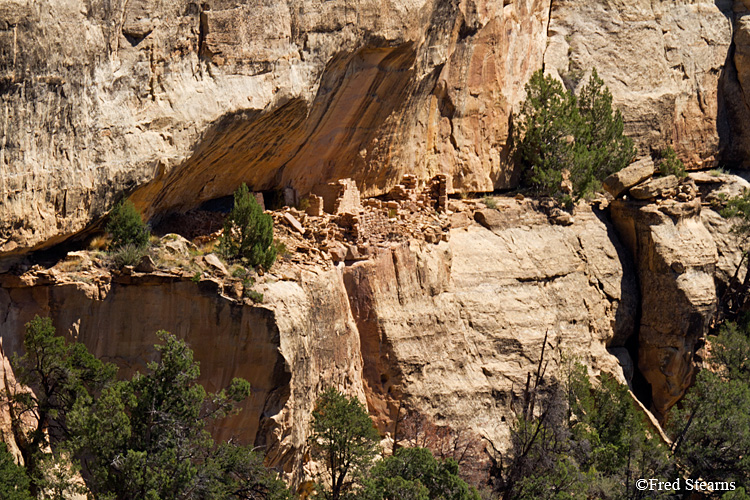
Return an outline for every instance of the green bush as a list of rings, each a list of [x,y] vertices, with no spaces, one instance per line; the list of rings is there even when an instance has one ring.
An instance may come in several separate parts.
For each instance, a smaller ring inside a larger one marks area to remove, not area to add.
[[[523,168],[523,183],[532,188],[539,194],[561,198],[566,194],[562,188],[565,172],[569,173],[573,199],[578,199],[592,194],[599,189],[602,179],[626,166],[633,160],[635,153],[632,141],[623,134],[623,120],[620,112],[612,109],[612,96],[595,70],[578,97],[566,90],[560,82],[538,70],[526,86],[527,97],[522,106],[520,115],[512,134],[515,161]]]
[[[110,245],[110,249],[116,249],[129,244],[141,248],[147,247],[150,235],[150,231],[132,202],[126,200],[120,202],[110,211],[106,228],[107,232],[111,234],[112,238]]]
[[[244,182],[234,194],[234,205],[232,210],[225,221],[223,233],[219,246],[219,252],[227,259],[245,259],[252,267],[259,266],[268,270],[276,259],[277,249],[273,241],[273,218],[264,212]]]
[[[492,209],[496,209],[497,207],[497,203],[493,196],[487,195],[482,200],[482,202],[487,208]]]
[[[264,299],[264,298],[263,294],[254,290],[245,287],[244,291],[244,295],[248,298],[250,298],[253,302],[258,303],[262,303]]]
[[[677,156],[675,150],[670,146],[659,152],[660,161],[658,162],[658,166],[660,174],[665,176],[674,175],[679,178],[683,178],[687,176],[687,172],[683,163]]]
[[[400,448],[392,456],[384,458],[376,463],[369,473],[360,497],[363,500],[385,500],[394,498],[419,500],[438,499],[467,500],[479,500],[480,497],[476,490],[459,477],[459,467],[453,459],[437,460],[430,450],[425,448]]]

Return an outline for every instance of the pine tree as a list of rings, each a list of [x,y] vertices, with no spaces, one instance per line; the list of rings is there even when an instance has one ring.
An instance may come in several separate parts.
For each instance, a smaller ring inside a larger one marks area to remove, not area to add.
[[[330,482],[330,489],[325,492],[326,498],[330,500],[339,500],[361,482],[362,476],[369,468],[377,452],[379,436],[365,408],[357,398],[347,396],[330,387],[320,395],[312,415],[312,430],[309,441],[313,455],[322,460]]]

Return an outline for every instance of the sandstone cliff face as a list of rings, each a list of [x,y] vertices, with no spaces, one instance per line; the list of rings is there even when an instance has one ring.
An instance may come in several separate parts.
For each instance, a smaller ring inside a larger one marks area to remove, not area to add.
[[[616,200],[611,207],[611,214],[622,240],[630,249],[635,260],[642,299],[638,335],[638,368],[651,386],[652,408],[657,417],[664,417],[668,409],[680,399],[692,382],[694,373],[694,357],[698,340],[706,334],[716,309],[716,288],[714,277],[718,258],[716,244],[701,220],[700,198],[682,203],[671,200],[656,203]]]
[[[350,176],[369,192],[379,192],[411,170],[426,178],[443,171],[454,175],[460,188],[474,191],[509,185],[510,175],[503,160],[509,113],[530,73],[542,64],[549,0],[457,2],[445,0],[366,2],[351,6],[345,2],[267,2],[259,4],[238,0],[117,1],[104,3],[78,0],[45,3],[4,0],[0,5],[4,117],[0,182],[0,253],[51,244],[79,230],[106,211],[117,194],[139,188],[132,197],[148,216],[229,194],[244,180],[256,190],[293,186],[305,193],[318,183]]]
[[[145,363],[153,358],[157,330],[164,329],[188,341],[201,365],[201,382],[211,392],[227,386],[234,377],[244,377],[252,383],[252,393],[242,412],[214,432],[219,439],[237,438],[266,448],[269,465],[281,466],[289,473],[301,474],[299,451],[304,447],[309,417],[316,394],[325,386],[334,385],[350,393],[362,395],[359,341],[340,275],[336,270],[322,271],[317,274],[303,275],[303,283],[277,282],[265,288],[266,303],[262,306],[244,305],[221,295],[216,282],[206,280],[197,285],[188,279],[160,275],[122,276],[107,283],[80,283],[56,277],[26,281],[6,282],[0,292],[0,309],[4,318],[0,326],[5,353],[18,352],[25,323],[36,314],[52,316],[58,332],[84,343],[99,358],[116,363],[125,377],[145,367]]]
[[[243,181],[257,190],[294,187],[304,194],[319,183],[351,176],[367,194],[382,193],[408,172],[425,179],[441,172],[451,174],[456,190],[483,191],[512,186],[516,178],[507,163],[509,116],[523,97],[523,87],[530,74],[544,63],[549,71],[570,75],[596,65],[624,112],[628,129],[642,148],[660,147],[674,140],[678,152],[693,165],[706,164],[719,148],[723,99],[717,89],[731,38],[730,2],[591,2],[535,0],[477,0],[363,1],[353,5],[337,0],[250,3],[246,0],[60,1],[3,0],[0,4],[0,62],[3,127],[0,156],[0,256],[54,244],[78,232],[106,212],[115,198],[125,191],[149,217],[195,206],[203,201],[230,193]]]
[[[528,372],[534,372],[545,336],[548,332],[550,373],[554,372],[561,354],[579,358],[595,370],[613,373],[623,381],[622,368],[606,348],[621,345],[632,332],[638,293],[624,250],[608,238],[609,225],[590,212],[579,215],[573,227],[550,227],[544,215],[509,204],[496,214],[501,223],[489,229],[475,224],[451,231],[451,241],[428,249],[414,245],[396,248],[374,260],[353,265],[345,270],[345,282],[361,339],[365,383],[369,404],[383,432],[393,432],[393,420],[400,402],[428,415],[439,424],[472,430],[502,448],[507,441],[511,418],[510,401],[521,393]]]
[[[592,2],[585,0],[555,1],[549,28],[549,46],[545,54],[546,70],[560,76],[572,86],[587,82],[589,69],[595,66],[614,96],[614,103],[623,113],[626,123],[626,133],[634,138],[642,150],[659,149],[671,144],[689,166],[706,166],[714,164],[720,147],[720,136],[728,134],[728,124],[723,112],[724,103],[721,78],[732,40],[732,0],[708,1],[695,0],[685,2],[638,0],[623,2]]]
[[[579,357],[596,371],[612,372],[624,381],[618,361],[606,348],[622,345],[631,333],[639,294],[624,250],[610,238],[613,228],[593,212],[580,213],[571,227],[550,226],[545,216],[513,200],[506,200],[494,220],[488,210],[484,227],[464,219],[463,227],[451,230],[450,243],[429,244],[415,241],[381,250],[373,259],[335,268],[302,271],[298,280],[273,281],[263,286],[263,305],[244,304],[221,294],[220,283],[206,278],[197,285],[185,277],[161,273],[122,275],[77,281],[58,271],[32,272],[19,277],[5,276],[0,289],[0,330],[6,355],[19,349],[23,324],[36,314],[49,314],[60,332],[85,343],[96,355],[121,365],[125,374],[141,368],[152,355],[156,329],[166,329],[190,342],[201,365],[201,379],[209,390],[217,390],[237,375],[249,379],[254,391],[242,414],[217,431],[218,437],[236,436],[266,448],[269,464],[282,467],[297,484],[302,478],[307,427],[316,393],[329,384],[366,399],[383,433],[392,432],[395,405],[402,401],[443,425],[474,431],[504,448],[510,423],[510,400],[521,391],[527,372],[534,371],[546,331],[552,371],[562,353]]]

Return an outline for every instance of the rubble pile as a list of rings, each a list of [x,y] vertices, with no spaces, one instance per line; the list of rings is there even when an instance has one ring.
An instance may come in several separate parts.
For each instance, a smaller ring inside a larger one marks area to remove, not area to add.
[[[500,211],[486,207],[476,200],[448,200],[452,182],[449,176],[439,175],[426,182],[419,182],[414,175],[405,175],[389,194],[381,198],[362,199],[354,180],[344,179],[323,186],[297,203],[296,207],[288,206],[280,210],[267,211],[274,219],[274,238],[279,246],[279,257],[270,272],[245,268],[241,262],[227,262],[219,257],[218,243],[222,234],[223,214],[196,210],[162,221],[163,236],[153,238],[140,260],[131,265],[117,265],[113,254],[94,249],[69,252],[64,259],[46,266],[25,266],[4,277],[25,285],[77,283],[101,291],[113,283],[128,284],[159,283],[191,281],[204,288],[208,287],[227,297],[250,304],[275,280],[300,280],[303,272],[319,272],[341,263],[348,264],[372,258],[380,252],[407,241],[421,241],[428,245],[448,241],[451,228],[467,227],[475,221],[502,219],[512,220],[526,203],[513,198],[501,202]],[[253,193],[262,207],[264,202],[262,193]],[[290,191],[286,198],[297,199],[297,194]],[[175,229],[168,226],[169,220],[175,222]]]
[[[273,213],[277,238],[285,244],[294,264],[313,263],[318,265],[333,262],[365,260],[382,248],[410,239],[421,239],[428,243],[447,241],[450,222],[447,212],[450,181],[448,176],[440,175],[421,186],[414,175],[405,175],[402,181],[384,199],[372,198],[362,200],[356,185],[352,179],[344,179],[316,188],[317,194],[309,194],[303,210],[291,207]]]
[[[647,157],[639,160],[624,169],[609,176],[603,183],[604,189],[615,198],[626,197],[634,201],[661,204],[671,202],[686,202],[694,200],[699,194],[695,181],[691,177],[679,178],[673,174],[661,177],[654,177],[656,170],[653,160]]]

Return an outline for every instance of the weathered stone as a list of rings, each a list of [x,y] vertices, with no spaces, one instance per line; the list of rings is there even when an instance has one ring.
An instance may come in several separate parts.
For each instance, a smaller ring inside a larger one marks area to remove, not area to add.
[[[655,167],[653,162],[650,157],[645,157],[637,161],[625,168],[611,175],[604,180],[603,186],[610,194],[616,198],[624,193],[632,187],[644,181],[654,175],[655,171]]]
[[[201,367],[199,382],[211,390],[218,390],[229,385],[234,377],[243,377],[252,383],[253,394],[239,406],[244,410],[211,429],[218,440],[235,439],[264,447],[267,464],[284,469],[292,481],[300,482],[303,472],[301,465],[307,439],[310,417],[319,387],[331,384],[364,400],[359,340],[340,272],[320,269],[317,273],[305,273],[300,282],[281,281],[264,285],[260,290],[264,297],[262,308],[220,295],[220,282],[204,280],[197,286],[188,280],[152,281],[131,277],[124,283],[115,282],[106,290],[84,282],[61,285],[53,290],[49,287],[0,289],[0,307],[12,313],[0,319],[0,376],[0,386],[12,382],[12,373],[7,373],[7,356],[22,349],[23,325],[37,314],[50,315],[58,333],[83,343],[98,357],[115,361],[120,367],[119,376],[126,377],[144,369],[147,362],[154,359],[157,330],[165,329],[189,343]],[[6,405],[0,405],[0,434],[7,428],[3,426]],[[237,282],[234,294],[242,295],[242,284]]]
[[[721,206],[725,204],[727,200],[741,195],[750,189],[750,182],[739,176],[725,173],[695,172],[688,175],[697,185],[698,190],[704,202]]]
[[[714,240],[701,222],[701,208],[699,200],[683,203],[672,202],[661,205],[636,203],[617,200],[609,207],[619,235],[635,258],[642,298],[639,338],[638,368],[651,386],[653,411],[660,419],[681,398],[693,380],[696,342],[708,332],[717,302],[714,280],[714,272],[718,257]],[[678,274],[673,266],[684,271]]]
[[[217,272],[224,276],[229,276],[229,273],[225,266],[216,254],[210,253],[203,257],[204,261],[212,270]]]
[[[553,224],[567,226],[574,224],[575,220],[573,216],[570,213],[560,209],[556,209],[550,216],[550,219]]]
[[[336,244],[338,245],[333,245],[328,248],[328,251],[331,257],[334,262],[340,262],[346,260],[347,254],[347,248],[340,244]]]
[[[157,268],[152,258],[148,255],[144,255],[140,260],[135,268],[135,271],[141,273],[149,273],[156,272]]]
[[[377,258],[345,267],[344,278],[360,336],[364,366],[363,377],[369,405],[382,432],[391,432],[399,401],[457,428],[470,429],[502,447],[506,446],[512,419],[509,407],[503,403],[520,394],[528,373],[534,371],[546,331],[551,342],[569,355],[579,356],[599,371],[611,372],[624,381],[618,361],[606,351],[605,345],[622,346],[633,330],[638,293],[633,275],[623,270],[628,260],[624,249],[613,243],[606,234],[613,229],[588,210],[577,216],[574,226],[550,226],[542,215],[529,227],[510,223],[490,231],[478,225],[451,231],[450,243],[431,245],[412,244],[383,251]],[[549,374],[554,372],[560,358],[557,350],[550,352]]]
[[[311,216],[318,217],[322,216],[324,211],[323,202],[323,198],[314,194],[310,194],[307,199],[308,201],[308,205],[305,210],[306,214]]]
[[[323,185],[316,186],[315,192],[323,198],[324,208],[325,212],[332,214],[339,214],[347,212],[352,213],[358,213],[362,208],[360,193],[355,182],[351,179],[340,179],[340,180]]]
[[[197,250],[197,247],[190,241],[178,234],[171,233],[162,237],[163,246],[166,251],[174,256],[183,256],[188,255],[190,250]]]
[[[302,225],[292,214],[287,212],[283,214],[283,219],[290,227],[296,231],[301,234],[305,234],[306,230]]]
[[[665,193],[670,190],[673,192],[678,185],[678,181],[677,177],[673,175],[669,175],[669,176],[651,179],[635,186],[630,189],[629,194],[634,198],[640,200],[646,200],[653,199],[657,197],[665,197]]]
[[[501,227],[505,225],[505,217],[499,210],[484,208],[486,209],[477,210],[474,214],[474,220],[486,228],[491,230],[497,227]]]
[[[353,7],[340,0],[325,2],[213,2],[203,10],[200,2],[131,0],[120,9],[113,4],[92,14],[84,0],[45,3],[5,1],[3,15],[10,30],[0,32],[0,57],[9,83],[2,92],[8,108],[0,186],[0,253],[21,253],[58,242],[98,219],[125,190],[147,218],[197,206],[206,201],[231,194],[243,181],[253,189],[295,188],[303,196],[317,185],[351,176],[368,196],[386,193],[407,172],[422,181],[439,171],[451,176],[460,191],[474,192],[513,187],[517,176],[506,161],[510,114],[525,96],[524,86],[532,72],[543,66],[567,79],[596,65],[625,116],[626,130],[642,147],[665,146],[673,139],[679,154],[691,164],[709,159],[718,151],[718,108],[725,100],[729,109],[745,106],[741,88],[722,101],[717,86],[732,35],[732,2],[699,0],[676,5],[666,0],[600,4],[577,0],[552,4],[549,0],[505,2],[501,8],[486,0],[445,10],[443,2],[395,0],[385,9],[375,0],[366,0]],[[743,13],[738,12],[735,61],[741,75],[745,69]]]

